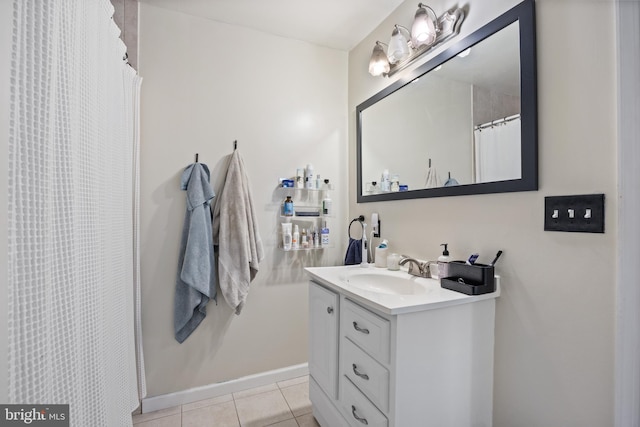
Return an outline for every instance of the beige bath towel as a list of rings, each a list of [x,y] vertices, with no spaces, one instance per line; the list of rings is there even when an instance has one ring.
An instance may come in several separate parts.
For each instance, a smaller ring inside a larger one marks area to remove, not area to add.
[[[236,314],[240,314],[248,294],[250,282],[255,278],[259,267],[259,263],[264,257],[262,244],[248,179],[245,170],[243,160],[236,149],[231,156],[221,193],[214,208],[213,229],[213,242],[218,245],[218,281],[222,294],[229,305],[235,310]]]

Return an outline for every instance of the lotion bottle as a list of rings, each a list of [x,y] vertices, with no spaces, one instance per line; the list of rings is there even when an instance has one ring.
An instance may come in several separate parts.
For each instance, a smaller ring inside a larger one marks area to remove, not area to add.
[[[449,245],[446,243],[444,243],[439,246],[444,246],[444,249],[442,255],[438,257],[438,262],[437,260],[438,268],[438,278],[444,278],[449,277],[449,263],[451,259],[447,246]]]

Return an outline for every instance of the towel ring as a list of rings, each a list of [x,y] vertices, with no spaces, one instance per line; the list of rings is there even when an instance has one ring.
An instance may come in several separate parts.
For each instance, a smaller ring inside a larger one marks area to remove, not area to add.
[[[364,236],[364,228],[363,223],[364,219],[365,219],[363,215],[358,216],[360,217],[355,218],[349,223],[348,232],[349,238],[352,238],[351,233],[351,225],[356,221],[360,223],[362,227],[363,233],[363,238]]]

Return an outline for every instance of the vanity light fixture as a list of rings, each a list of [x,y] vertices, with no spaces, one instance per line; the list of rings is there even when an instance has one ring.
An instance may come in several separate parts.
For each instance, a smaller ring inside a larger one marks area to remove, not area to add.
[[[413,23],[411,31],[401,25],[395,24],[386,54],[383,49],[384,43],[376,41],[369,63],[369,73],[374,76],[383,76],[388,77],[405,68],[419,57],[437,45],[458,34],[464,17],[464,11],[459,8],[451,9],[438,17],[432,8],[419,2]]]

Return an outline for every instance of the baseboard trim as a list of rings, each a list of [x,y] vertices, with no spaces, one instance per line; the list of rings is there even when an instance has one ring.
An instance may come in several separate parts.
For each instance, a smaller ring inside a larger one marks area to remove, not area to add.
[[[302,364],[296,365],[252,375],[220,383],[206,385],[168,394],[145,398],[142,401],[142,413],[147,413],[201,400],[217,397],[228,394],[287,380],[306,375],[308,375],[309,371],[307,362]]]

